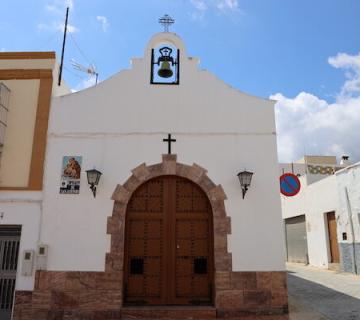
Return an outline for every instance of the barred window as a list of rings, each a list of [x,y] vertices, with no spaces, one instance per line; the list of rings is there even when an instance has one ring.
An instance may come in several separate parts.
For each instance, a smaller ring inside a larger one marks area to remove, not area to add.
[[[5,138],[5,133],[7,125],[7,114],[9,110],[9,106],[10,90],[5,84],[1,83],[0,84],[0,153],[1,153]]]

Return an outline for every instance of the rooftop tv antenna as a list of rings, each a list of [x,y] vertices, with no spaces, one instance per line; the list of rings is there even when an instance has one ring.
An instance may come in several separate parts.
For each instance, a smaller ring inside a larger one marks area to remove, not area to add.
[[[96,68],[94,65],[90,65],[87,67],[84,66],[72,59],[71,62],[71,63],[74,68],[75,69],[82,72],[86,73],[91,76],[95,76],[96,78],[95,85],[97,85],[98,81],[98,75],[99,75],[97,71],[96,72]]]

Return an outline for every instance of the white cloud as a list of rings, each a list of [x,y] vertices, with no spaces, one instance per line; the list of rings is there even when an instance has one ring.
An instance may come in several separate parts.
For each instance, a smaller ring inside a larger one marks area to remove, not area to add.
[[[45,8],[47,11],[52,12],[58,14],[62,13],[62,12],[57,6],[53,5],[46,5]]]
[[[341,91],[342,96],[352,95],[360,93],[360,51],[358,55],[351,55],[344,53],[340,53],[336,56],[328,59],[329,64],[336,68],[342,68],[347,70],[346,76],[348,80],[344,84]]]
[[[104,16],[97,16],[96,18],[101,24],[103,30],[105,33],[108,29],[110,25],[110,23],[109,23],[107,18]]]
[[[57,14],[65,14],[65,10],[68,6],[70,11],[71,10],[74,8],[74,0],[52,0],[51,2],[45,5],[45,9],[50,12]]]
[[[360,138],[360,89],[358,85],[360,65],[360,54],[353,56],[345,54],[339,54],[335,57],[329,57],[329,63],[336,68],[347,69],[347,78],[337,99],[334,103],[329,103],[312,94],[304,92],[299,93],[295,98],[288,98],[280,93],[271,96],[270,98],[278,101],[275,108],[277,127],[279,160],[288,162],[296,160],[305,154],[330,155],[340,156],[344,154],[350,155],[353,160],[360,161],[360,149],[358,145]]]
[[[39,29],[37,30],[46,31],[58,31],[63,32],[64,30],[64,23],[58,22],[53,22],[50,24],[39,23],[37,27]],[[68,23],[67,28],[67,32],[71,33],[75,33],[79,31],[79,29],[72,25]]]
[[[205,1],[206,0],[190,0],[190,2],[194,7],[196,10],[193,11],[188,13],[191,19],[195,21],[202,21],[205,16],[205,12],[208,10],[208,6]]]
[[[65,6],[71,8],[69,9],[73,9],[74,5],[74,0],[65,0]]]
[[[45,9],[49,12],[48,16],[51,20],[51,23],[39,23],[37,26],[38,30],[45,31],[59,31],[63,32],[64,28],[64,22],[63,22],[65,18],[66,8],[69,7],[70,11],[74,9],[74,0],[52,0],[45,5]],[[68,33],[74,33],[80,30],[72,24],[68,23]]]
[[[236,0],[217,0],[217,4],[216,5],[218,9],[223,10],[237,10],[238,8],[238,1]]]
[[[191,0],[192,5],[198,10],[203,11],[207,10],[208,8],[208,7],[205,2],[204,0]]]
[[[238,10],[239,4],[238,5],[238,0],[206,0],[208,1],[202,0],[190,0],[190,2],[194,7],[197,10],[201,12],[205,12],[207,10],[211,8],[214,8],[223,11],[228,10],[233,11]]]

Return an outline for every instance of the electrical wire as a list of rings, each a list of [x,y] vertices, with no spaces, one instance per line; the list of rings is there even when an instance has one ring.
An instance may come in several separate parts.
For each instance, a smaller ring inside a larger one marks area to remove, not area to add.
[[[80,47],[76,41],[73,35],[70,32],[70,36],[79,52],[83,57],[90,65],[93,64],[95,63],[91,62]]]
[[[82,77],[76,73],[69,69],[64,65],[63,67],[64,69],[65,70],[69,73],[83,80],[87,80],[86,79],[85,77]]]
[[[60,31],[56,31],[50,35],[43,43],[44,44],[40,45],[40,49],[42,49],[47,46],[55,40],[58,40],[57,37],[59,35]]]

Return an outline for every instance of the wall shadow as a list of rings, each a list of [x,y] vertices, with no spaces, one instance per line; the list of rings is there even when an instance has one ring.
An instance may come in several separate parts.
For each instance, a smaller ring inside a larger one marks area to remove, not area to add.
[[[296,276],[290,273],[288,275],[288,291],[289,295],[297,300],[302,304],[307,306],[329,318],[331,320],[360,320],[360,299],[355,298],[322,285]]]

